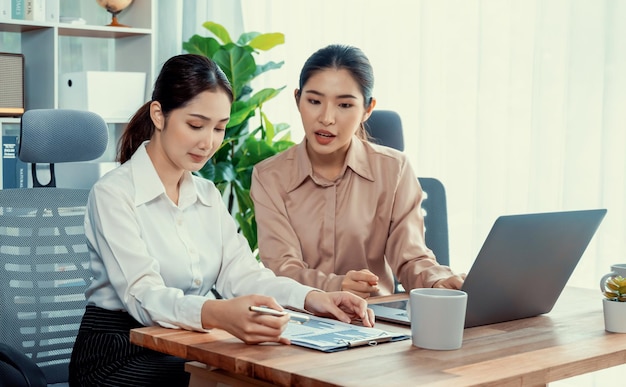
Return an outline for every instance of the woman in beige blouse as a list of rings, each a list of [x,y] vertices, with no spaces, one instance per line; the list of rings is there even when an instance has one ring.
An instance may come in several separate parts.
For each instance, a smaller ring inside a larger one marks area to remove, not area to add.
[[[294,90],[306,137],[300,144],[256,165],[253,173],[251,195],[255,205],[260,256],[264,264],[278,275],[290,277],[304,284],[326,290],[347,290],[364,297],[394,293],[394,274],[407,290],[418,287],[460,288],[465,275],[456,275],[447,267],[438,264],[432,251],[425,245],[423,219],[420,209],[422,190],[406,156],[399,151],[367,142],[363,125],[375,107],[376,101],[372,96],[373,71],[368,59],[360,49],[351,46],[331,45],[316,51],[306,62],[300,74],[299,89]]]

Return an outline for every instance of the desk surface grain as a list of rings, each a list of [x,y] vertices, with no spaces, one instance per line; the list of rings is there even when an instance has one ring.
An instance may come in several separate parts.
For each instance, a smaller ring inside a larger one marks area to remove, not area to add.
[[[511,386],[538,385],[626,363],[626,334],[613,334],[604,330],[601,294],[591,289],[566,288],[552,312],[537,317],[465,329],[462,349],[451,351],[437,351],[420,349],[412,346],[410,340],[352,349],[335,353],[325,353],[300,347],[274,344],[246,345],[223,330],[213,330],[209,334],[155,327],[138,328],[131,331],[131,342],[162,352],[203,363],[234,373],[284,386],[352,386],[374,385],[491,386]],[[407,327],[377,322],[377,327],[392,331],[409,332]]]

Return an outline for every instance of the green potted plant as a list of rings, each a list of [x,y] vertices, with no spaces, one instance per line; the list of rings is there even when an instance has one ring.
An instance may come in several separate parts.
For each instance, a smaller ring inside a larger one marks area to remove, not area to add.
[[[608,278],[604,284],[604,289],[603,293],[605,297],[603,300],[603,307],[605,327],[607,331],[619,333],[626,333],[626,278],[618,275]]]
[[[282,67],[283,62],[276,63],[271,61],[261,65],[256,63],[255,56],[276,46],[284,43],[284,35],[280,33],[267,33],[249,32],[241,34],[236,42],[232,40],[227,30],[220,24],[208,21],[202,25],[217,38],[195,35],[183,44],[183,49],[189,53],[199,54],[210,58],[216,62],[228,77],[234,91],[234,101],[231,108],[231,116],[227,128],[223,145],[198,173],[202,177],[212,180],[223,195],[229,210],[238,223],[241,232],[246,238],[253,252],[257,249],[257,235],[254,208],[249,194],[253,165],[293,145],[287,124],[273,124],[263,110],[263,106],[282,91],[285,86],[278,88],[266,88],[254,93],[250,85],[252,80],[265,72]]]

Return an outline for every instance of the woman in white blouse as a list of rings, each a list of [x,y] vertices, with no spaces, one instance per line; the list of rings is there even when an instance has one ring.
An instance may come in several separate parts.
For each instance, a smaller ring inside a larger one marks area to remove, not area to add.
[[[248,306],[265,306],[280,310],[285,305],[345,321],[361,319],[366,326],[373,326],[373,315],[362,298],[346,292],[323,292],[284,277],[277,277],[269,270],[260,267],[224,205],[219,192],[210,181],[194,176],[191,172],[199,170],[219,148],[223,140],[233,98],[231,87],[225,75],[214,62],[202,56],[187,54],[173,57],[165,63],[155,84],[152,99],[138,110],[120,139],[118,158],[122,165],[99,180],[91,190],[85,221],[93,280],[86,293],[88,304],[73,351],[70,366],[70,384],[75,385],[187,385],[188,377],[183,368],[184,360],[138,347],[129,342],[129,330],[135,327],[157,325],[165,327],[202,331],[218,328],[226,330],[246,343],[276,342],[289,343],[281,334],[288,322],[288,316],[279,317],[250,312]],[[214,287],[225,299],[215,299],[210,291]]]

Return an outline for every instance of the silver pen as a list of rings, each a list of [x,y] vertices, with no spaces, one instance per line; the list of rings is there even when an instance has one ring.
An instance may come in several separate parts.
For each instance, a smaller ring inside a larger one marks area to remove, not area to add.
[[[249,306],[249,310],[257,313],[266,314],[276,316],[282,316],[289,315],[291,321],[302,323],[308,322],[310,319],[308,316],[298,315],[284,311],[280,311],[266,307],[254,306]]]

